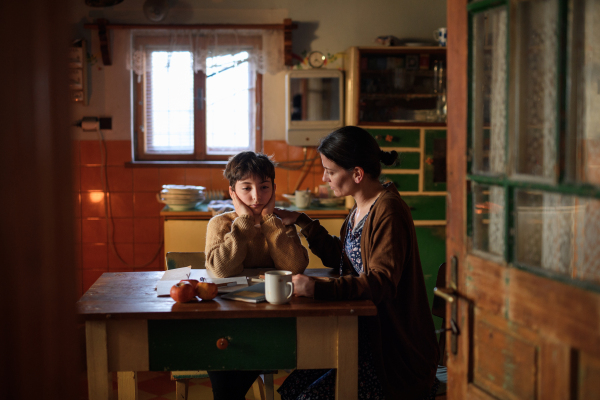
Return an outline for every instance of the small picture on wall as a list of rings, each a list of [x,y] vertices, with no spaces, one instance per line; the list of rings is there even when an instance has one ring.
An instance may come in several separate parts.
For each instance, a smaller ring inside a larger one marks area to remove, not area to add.
[[[418,69],[419,65],[419,55],[413,54],[408,54],[410,55],[406,55],[406,69],[409,70],[414,70]]]

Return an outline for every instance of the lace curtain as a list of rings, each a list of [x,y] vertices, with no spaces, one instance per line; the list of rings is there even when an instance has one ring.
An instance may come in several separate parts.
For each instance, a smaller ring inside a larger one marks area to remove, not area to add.
[[[256,71],[262,74],[266,73],[273,74],[284,70],[283,37],[283,30],[235,30],[229,29],[225,30],[185,29],[176,30],[170,29],[143,29],[141,30],[131,30],[130,50],[126,58],[127,62],[127,69],[132,71],[139,77],[144,74],[144,44],[148,42],[155,42],[159,39],[169,51],[184,50],[191,51],[193,55],[193,64],[194,72],[207,72],[206,62],[207,58],[248,51],[250,65]],[[224,65],[223,69],[229,67]]]

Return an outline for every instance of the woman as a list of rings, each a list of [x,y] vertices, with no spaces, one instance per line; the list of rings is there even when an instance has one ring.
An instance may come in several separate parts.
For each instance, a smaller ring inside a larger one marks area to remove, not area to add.
[[[311,251],[322,259],[324,265],[331,268],[340,268],[341,278],[326,282],[318,281],[301,274],[294,277],[294,295],[326,300],[371,299],[379,309],[376,317],[359,317],[359,399],[425,399],[434,394],[438,383],[435,376],[439,354],[421,266],[414,226],[409,208],[392,184],[380,184],[381,164],[390,165],[395,162],[398,153],[382,151],[373,137],[361,128],[350,126],[336,130],[323,139],[318,149],[325,170],[323,180],[328,183],[336,196],[353,196],[356,203],[341,229],[341,238],[329,235],[317,220],[312,220],[304,214],[276,209],[276,213],[286,225],[297,224],[308,241]],[[335,370],[296,370],[288,377],[279,390],[282,400],[333,399],[335,391]]]

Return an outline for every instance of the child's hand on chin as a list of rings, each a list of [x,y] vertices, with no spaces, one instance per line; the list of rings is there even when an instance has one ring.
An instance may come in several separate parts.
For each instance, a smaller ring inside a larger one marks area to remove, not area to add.
[[[261,212],[261,216],[263,217],[274,213],[276,194],[275,196],[276,186],[277,185],[273,184],[273,189],[271,197],[268,202],[264,207]]]
[[[249,207],[238,198],[235,192],[230,186],[229,188],[229,192],[236,212],[238,216],[246,215],[250,216],[254,216],[254,214],[251,208]]]

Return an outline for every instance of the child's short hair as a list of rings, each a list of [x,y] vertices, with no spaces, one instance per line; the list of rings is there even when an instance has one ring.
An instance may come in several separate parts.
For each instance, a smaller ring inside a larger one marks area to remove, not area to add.
[[[246,151],[237,154],[230,158],[224,171],[224,177],[228,180],[231,187],[235,187],[236,182],[252,175],[265,179],[269,178],[273,184],[275,176],[275,167],[273,161],[267,155],[250,151]]]

